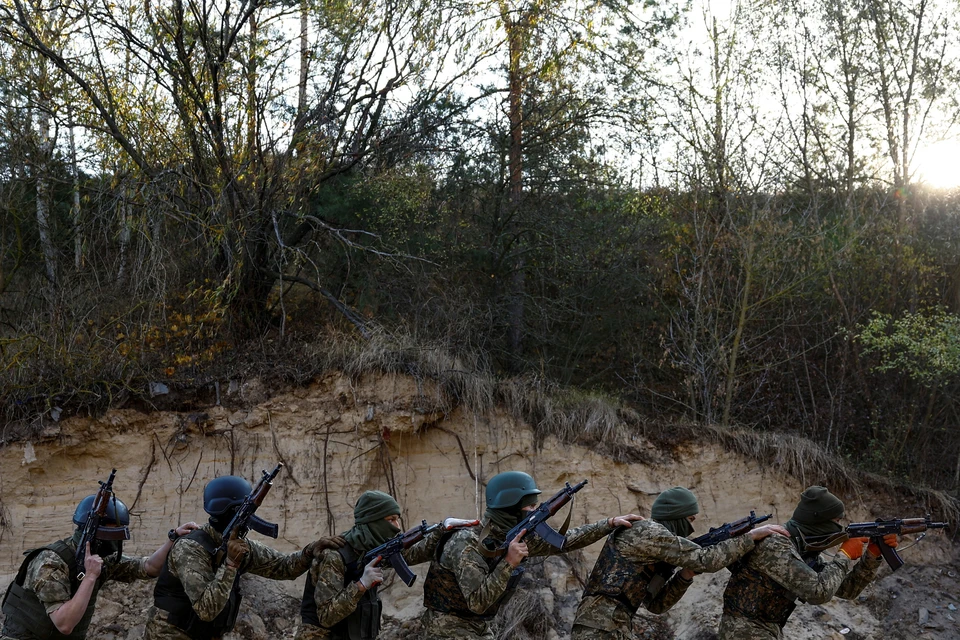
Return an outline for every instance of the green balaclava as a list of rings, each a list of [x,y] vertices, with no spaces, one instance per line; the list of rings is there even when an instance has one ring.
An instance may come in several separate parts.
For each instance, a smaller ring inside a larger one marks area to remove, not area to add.
[[[651,512],[652,519],[665,527],[675,535],[681,537],[687,537],[693,533],[694,528],[688,517],[699,513],[699,506],[697,498],[692,492],[685,488],[677,486],[661,492],[652,505]]]
[[[399,528],[384,519],[392,515],[399,515],[401,511],[399,505],[393,497],[386,493],[379,491],[367,491],[362,494],[358,500],[354,509],[355,525],[343,535],[348,544],[355,550],[359,552],[365,552],[382,544],[401,532]]]
[[[518,503],[513,506],[504,508],[487,508],[484,517],[484,521],[491,522],[505,533],[514,527],[522,520],[524,515],[523,508],[529,506],[536,505],[539,500],[539,494],[531,494],[522,497]]]
[[[834,534],[843,530],[843,526],[837,523],[833,519],[844,517],[845,511],[843,502],[824,487],[820,486],[811,486],[802,493],[798,504],[791,519],[786,522],[784,526],[791,534],[792,539],[801,555],[805,554],[806,546],[802,538]]]

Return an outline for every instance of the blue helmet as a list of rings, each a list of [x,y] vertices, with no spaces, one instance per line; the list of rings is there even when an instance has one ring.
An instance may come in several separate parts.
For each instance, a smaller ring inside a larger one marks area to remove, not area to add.
[[[107,501],[106,513],[101,519],[96,538],[102,540],[130,540],[130,535],[128,527],[130,520],[128,508],[122,501],[112,495]],[[77,506],[73,518],[73,523],[80,528],[85,526],[96,499],[96,495],[89,495],[81,500]],[[113,527],[104,527],[105,524],[120,525]]]
[[[203,490],[204,509],[210,516],[219,516],[240,505],[253,489],[249,481],[239,476],[221,476],[210,481]]]

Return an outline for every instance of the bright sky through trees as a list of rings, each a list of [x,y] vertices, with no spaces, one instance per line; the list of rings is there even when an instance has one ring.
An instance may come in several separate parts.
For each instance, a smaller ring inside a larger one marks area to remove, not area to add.
[[[916,155],[917,175],[917,180],[931,187],[939,189],[951,189],[960,187],[960,143],[956,140],[947,140],[919,148]]]

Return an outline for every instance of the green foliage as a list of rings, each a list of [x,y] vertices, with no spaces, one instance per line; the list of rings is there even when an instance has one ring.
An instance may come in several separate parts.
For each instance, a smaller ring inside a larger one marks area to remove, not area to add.
[[[928,387],[944,386],[955,380],[955,376],[960,372],[960,317],[941,308],[934,308],[922,312],[912,313],[906,312],[896,319],[890,314],[875,312],[869,322],[862,326],[857,338],[864,346],[864,354],[874,354],[880,361],[872,368],[878,372],[899,372]]]

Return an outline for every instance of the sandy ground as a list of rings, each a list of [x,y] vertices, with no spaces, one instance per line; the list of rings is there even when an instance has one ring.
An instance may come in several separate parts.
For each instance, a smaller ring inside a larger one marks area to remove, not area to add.
[[[799,605],[785,630],[785,637],[794,640],[831,638],[851,640],[928,638],[932,640],[954,640],[960,637],[960,563],[937,566],[916,566],[909,563],[893,575],[884,567],[877,581],[854,601],[834,600],[822,606]],[[711,576],[699,576],[684,599],[669,613],[659,617],[642,613],[637,616],[636,637],[652,639],[707,640],[715,638],[721,607],[720,595],[728,575],[725,571]],[[227,640],[292,639],[298,622],[300,580],[287,583],[279,583],[251,576],[244,579],[244,607],[236,628]],[[142,638],[145,614],[151,603],[153,583],[145,581],[131,585],[110,584],[102,592],[89,638],[101,640],[136,640]],[[557,594],[551,588],[551,566],[530,572],[534,576],[524,584],[525,599],[539,602],[527,614],[530,619],[524,630],[507,637],[567,639],[580,593],[579,589]],[[419,626],[415,614],[411,617],[387,614],[381,638],[385,640],[413,639],[418,637]],[[563,561],[551,558],[552,570],[563,570]],[[399,582],[388,589],[406,588]],[[5,591],[9,575],[0,584]]]

